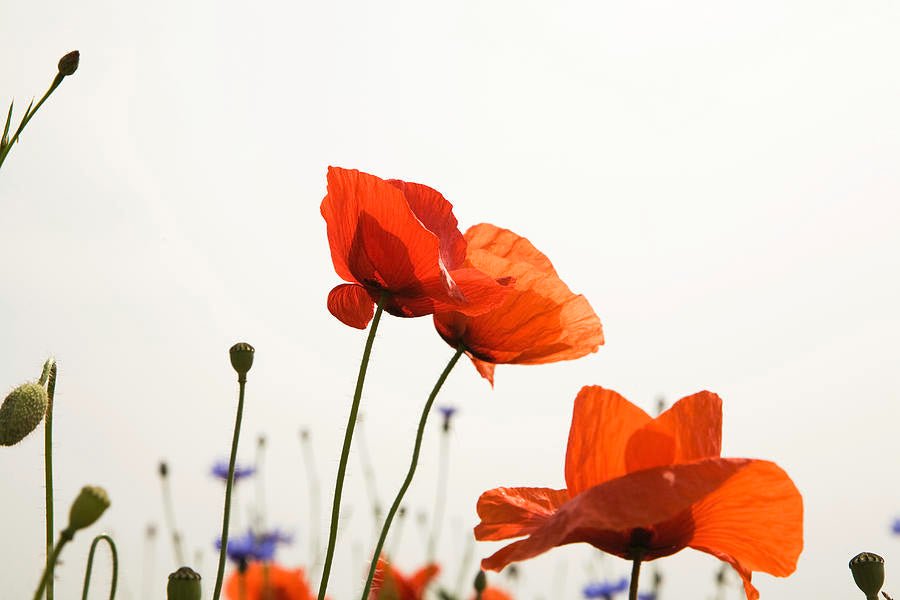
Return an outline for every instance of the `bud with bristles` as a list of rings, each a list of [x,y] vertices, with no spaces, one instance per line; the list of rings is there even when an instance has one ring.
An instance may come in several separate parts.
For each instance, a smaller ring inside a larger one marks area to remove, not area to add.
[[[37,383],[28,383],[15,388],[6,398],[0,408],[0,445],[9,446],[16,444],[34,430],[41,421],[46,413],[48,402],[48,396],[44,387]]]
[[[64,55],[60,60],[58,64],[58,71],[63,76],[69,76],[75,73],[79,65],[80,55],[79,51],[75,50]]]
[[[72,533],[78,530],[88,527],[100,518],[100,517],[110,505],[110,501],[106,492],[103,488],[96,486],[84,486],[71,507],[69,517],[69,523],[66,529]]]
[[[167,592],[167,600],[200,600],[201,596],[201,576],[189,567],[182,567],[168,576]]]
[[[868,552],[862,552],[851,559],[849,564],[854,580],[861,591],[863,591],[867,599],[872,600],[877,600],[879,592],[884,582],[884,561],[882,557],[876,554]]]
[[[239,381],[245,381],[247,372],[252,368],[255,349],[249,344],[245,343],[236,343],[229,351],[231,363],[234,369],[239,374]]]

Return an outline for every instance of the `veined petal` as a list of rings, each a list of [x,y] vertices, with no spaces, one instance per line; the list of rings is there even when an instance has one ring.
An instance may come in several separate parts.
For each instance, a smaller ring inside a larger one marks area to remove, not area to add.
[[[783,577],[793,574],[803,546],[803,507],[801,495],[788,475],[773,462],[752,459],[747,466],[717,489],[693,506],[694,533],[688,546],[711,554],[731,564],[742,576],[748,600],[755,600],[760,596],[750,581],[750,571],[760,571]]]
[[[645,412],[614,391],[595,386],[584,386],[575,400],[566,456],[565,476],[569,493],[574,496],[594,486],[627,473],[626,449],[633,434],[653,420]]]
[[[466,252],[466,242],[458,228],[457,220],[453,214],[451,204],[436,190],[428,186],[421,184],[392,179],[387,181],[402,191],[413,213],[426,228],[437,236],[440,242],[442,259],[446,269],[451,270],[460,267],[465,260]]]
[[[632,434],[626,448],[626,467],[629,472],[662,465],[680,464],[720,456],[721,450],[722,404],[721,399],[713,392],[704,391],[681,399],[655,419],[651,421]]]
[[[494,385],[494,377],[495,365],[492,363],[486,362],[470,356],[473,364],[480,375],[490,383],[492,388]]]
[[[421,316],[434,313],[455,312],[462,314],[479,314],[490,310],[501,304],[509,291],[508,286],[489,277],[475,269],[465,268],[448,273],[451,287],[447,287],[446,278],[423,280],[414,288],[396,290],[390,297],[386,308],[391,314],[408,317]]]
[[[328,167],[328,192],[321,205],[321,212],[326,221],[333,262],[337,273],[345,280],[392,290],[417,286],[419,281],[440,278],[442,271],[440,244],[437,235],[428,230],[412,211],[401,189],[375,176],[357,171]]]
[[[476,540],[499,540],[528,535],[553,514],[570,498],[567,490],[556,490],[548,488],[536,488],[520,487],[518,488],[497,488],[484,493],[478,498],[477,511],[481,521],[474,529]]]
[[[715,491],[752,461],[745,459],[709,459],[693,463],[642,470],[602,483],[574,497],[532,530],[528,537],[507,546],[482,561],[483,569],[500,570],[510,563],[534,557],[556,546],[580,542],[588,543],[606,552],[630,559],[632,533],[640,528],[649,534],[644,556],[649,560],[672,554],[687,546],[693,533],[692,506]]]
[[[365,329],[373,317],[374,313],[374,302],[365,288],[356,284],[341,284],[332,289],[329,294],[327,303],[329,311],[344,324],[360,329]]]

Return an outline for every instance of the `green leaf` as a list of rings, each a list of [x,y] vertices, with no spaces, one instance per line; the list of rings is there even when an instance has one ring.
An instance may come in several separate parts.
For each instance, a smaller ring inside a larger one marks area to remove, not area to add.
[[[14,101],[11,101],[10,107],[8,113],[2,136],[0,136],[0,148],[5,147],[8,142],[8,134],[11,122],[12,113],[13,111]]]

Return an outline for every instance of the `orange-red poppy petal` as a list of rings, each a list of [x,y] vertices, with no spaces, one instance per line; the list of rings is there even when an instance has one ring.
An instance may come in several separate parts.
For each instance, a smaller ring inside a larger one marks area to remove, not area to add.
[[[433,563],[425,566],[417,571],[410,577],[406,577],[392,566],[384,557],[380,557],[377,562],[375,574],[369,596],[369,600],[423,600],[426,589],[429,584],[440,572],[440,567]]]
[[[357,171],[328,167],[328,191],[321,205],[321,212],[326,221],[330,248],[335,269],[339,276],[348,281],[390,290],[417,286],[420,281],[440,278],[443,270],[440,258],[440,245],[438,236],[427,229],[412,211],[401,189],[375,176]]]
[[[224,596],[229,600],[313,600],[316,596],[310,588],[303,569],[287,569],[273,563],[251,562],[243,574],[234,570],[226,582],[224,588]]]
[[[332,289],[328,296],[327,304],[329,312],[345,324],[360,329],[365,329],[373,317],[374,313],[374,303],[368,291],[362,286],[355,284],[341,284]]]
[[[411,586],[420,593],[423,593],[429,584],[439,575],[440,571],[439,565],[433,563],[425,566],[414,573],[410,579]]]
[[[505,591],[495,587],[490,586],[483,590],[481,597],[481,600],[513,600],[513,597]],[[473,595],[472,600],[477,600]]]
[[[476,540],[500,540],[527,535],[536,529],[570,499],[567,490],[556,490],[548,488],[536,488],[520,487],[518,488],[498,488],[482,493],[477,502],[477,512],[482,521],[474,529]]]
[[[710,553],[730,563],[742,575],[748,600],[756,600],[759,595],[750,582],[750,571],[761,571],[784,577],[793,573],[803,546],[803,512],[802,497],[791,479],[780,467],[770,461],[754,460],[717,489],[693,506],[694,533],[688,546]]]
[[[678,464],[721,456],[722,401],[715,393],[702,391],[680,400],[658,417],[633,433],[626,447],[626,467],[629,472],[657,466]]]
[[[644,556],[648,560],[671,554],[687,546],[692,535],[691,507],[713,493],[731,477],[746,467],[751,461],[744,459],[709,459],[693,463],[638,471],[598,485],[573,498],[535,528],[528,537],[507,546],[482,561],[482,569],[500,570],[510,563],[532,558],[557,546],[580,542],[589,543],[604,551],[625,558],[631,555],[631,535],[637,528],[651,532]]]
[[[452,270],[462,266],[466,255],[466,242],[458,228],[458,223],[452,212],[452,205],[436,190],[428,186],[421,184],[392,179],[387,181],[402,191],[411,209],[415,215],[429,231],[433,232],[439,239],[441,247],[441,257],[447,270]]]
[[[388,312],[397,316],[408,317],[424,316],[428,314],[449,312],[465,315],[476,315],[492,310],[501,304],[511,290],[504,282],[500,282],[475,269],[464,268],[443,274],[441,277],[423,280],[415,286],[408,288],[397,288],[389,295],[386,306]]]
[[[580,391],[575,400],[566,456],[565,476],[569,493],[574,496],[605,481],[624,475],[628,472],[626,461],[626,451],[631,435],[652,421],[650,416],[616,392],[597,386],[585,386]]]

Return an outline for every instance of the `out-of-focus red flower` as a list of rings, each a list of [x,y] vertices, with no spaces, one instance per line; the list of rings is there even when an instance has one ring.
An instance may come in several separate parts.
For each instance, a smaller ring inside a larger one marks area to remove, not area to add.
[[[287,569],[273,563],[251,562],[243,574],[236,570],[232,572],[225,584],[225,595],[228,600],[316,600],[316,595],[310,588],[303,569]]]
[[[466,242],[457,227],[451,204],[437,191],[424,185],[396,180],[385,180],[359,171],[329,167],[327,193],[321,204],[321,212],[326,222],[331,254],[336,273],[348,283],[336,286],[328,295],[328,309],[342,322],[356,328],[365,328],[374,315],[374,303],[385,293],[385,310],[396,316],[415,317],[450,310],[460,311],[465,314],[479,314],[492,308],[502,301],[506,291],[502,285],[478,270],[463,265],[466,255]]]
[[[690,547],[708,553],[728,563],[742,576],[747,597],[754,600],[760,595],[750,582],[752,570],[785,577],[793,572],[802,547],[802,497],[788,475],[771,461],[737,458],[721,458],[721,399],[711,392],[701,392],[683,399],[655,419],[615,392],[598,387],[584,387],[576,398],[568,445],[565,472],[567,489],[527,488],[499,488],[483,493],[476,504],[481,521],[474,530],[477,540],[500,540],[526,536],[481,561],[484,569],[499,570],[510,563],[531,558],[559,545],[583,542],[626,559],[654,560]]]
[[[514,600],[512,596],[503,590],[490,586],[483,590],[481,600]],[[471,600],[477,600],[477,596],[473,595]]]
[[[507,277],[513,278],[512,290],[498,307],[479,315],[467,315],[457,312],[435,314],[434,321],[438,332],[451,346],[463,345],[479,372],[493,384],[494,364],[540,364],[578,358],[596,351],[604,341],[601,322],[584,296],[574,294],[558,276],[550,261],[526,239],[510,231],[488,224],[472,226],[466,233],[467,252],[465,265],[479,270],[496,279]]]
[[[424,600],[427,586],[440,573],[440,567],[435,564],[430,564],[418,570],[408,577],[397,571],[385,558],[379,558],[369,596],[369,600]]]

